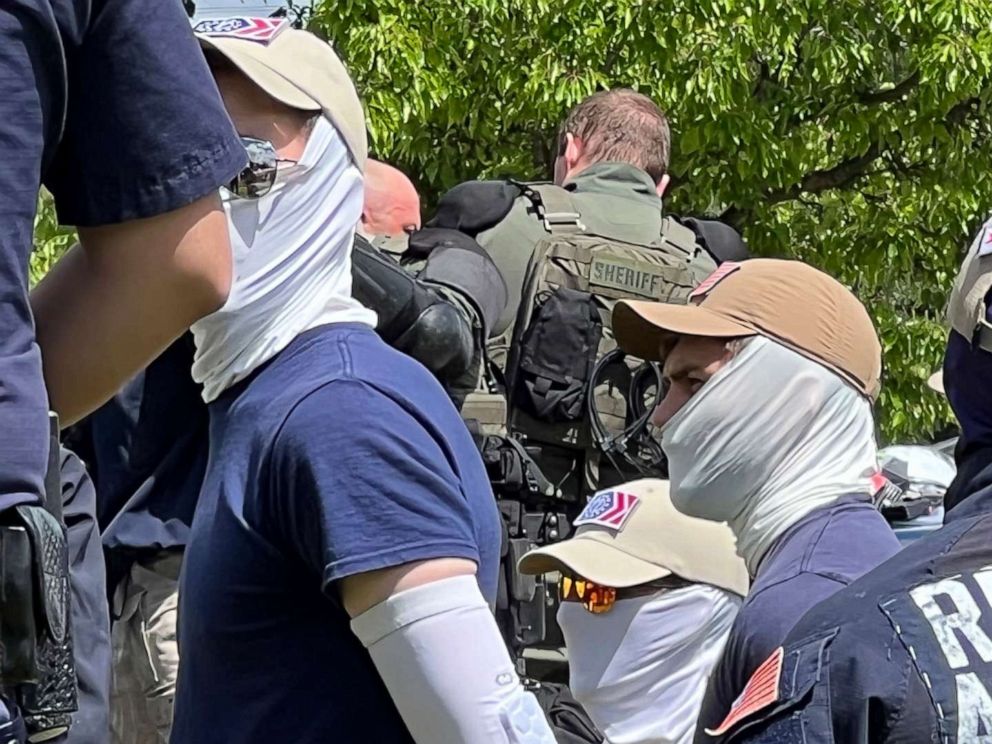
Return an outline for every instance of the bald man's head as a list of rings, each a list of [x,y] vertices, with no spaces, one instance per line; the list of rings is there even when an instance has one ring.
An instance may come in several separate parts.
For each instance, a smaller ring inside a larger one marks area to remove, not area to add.
[[[390,235],[394,236],[418,229],[421,223],[420,212],[420,199],[412,182],[399,170],[382,162],[370,159],[366,163],[364,194],[364,204],[361,222],[361,230],[367,235]]]

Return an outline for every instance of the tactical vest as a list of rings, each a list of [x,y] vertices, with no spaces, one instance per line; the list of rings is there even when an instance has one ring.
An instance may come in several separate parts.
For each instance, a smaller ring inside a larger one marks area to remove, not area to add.
[[[679,303],[716,267],[712,257],[698,245],[693,231],[666,217],[657,241],[643,246],[588,232],[568,190],[549,184],[517,184],[548,235],[535,246],[526,273],[515,323],[499,338],[489,340],[489,350],[505,377],[506,398],[490,389],[481,389],[466,402],[465,417],[478,419],[486,430],[497,433],[501,425],[530,445],[543,448],[536,459],[547,476],[577,500],[600,487],[598,452],[589,413],[593,404],[610,436],[619,436],[630,421],[629,388],[620,389],[629,373],[642,366],[641,360],[626,359],[596,383],[590,399],[589,388],[596,365],[617,348],[611,330],[612,308],[618,299],[639,299]]]

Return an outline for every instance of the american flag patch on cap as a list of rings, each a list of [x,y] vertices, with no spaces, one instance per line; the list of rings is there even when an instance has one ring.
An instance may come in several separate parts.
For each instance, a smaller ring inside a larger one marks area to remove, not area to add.
[[[723,263],[698,286],[690,295],[690,301],[701,299],[707,295],[716,285],[728,276],[741,268],[741,264],[737,262],[728,262]]]
[[[233,38],[268,43],[289,25],[287,20],[282,18],[261,18],[241,16],[218,19],[200,20],[193,28],[194,32],[212,38]]]
[[[573,522],[573,526],[594,525],[620,530],[636,507],[640,500],[637,496],[617,490],[598,492],[589,502],[578,517]]]
[[[779,696],[779,680],[783,665],[784,649],[780,646],[754,673],[741,694],[733,703],[727,716],[716,730],[704,729],[707,734],[714,737],[721,736],[742,720],[776,702]]]

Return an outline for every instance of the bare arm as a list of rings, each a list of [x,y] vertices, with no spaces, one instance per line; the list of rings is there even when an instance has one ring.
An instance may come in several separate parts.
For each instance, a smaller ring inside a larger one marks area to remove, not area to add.
[[[218,196],[211,195],[183,208],[158,216],[110,226],[80,229],[81,246],[75,246],[32,292],[31,299],[51,405],[60,415],[63,426],[71,424],[106,401],[127,380],[146,365],[197,320],[222,306],[230,289],[232,264],[227,224]]]
[[[475,576],[477,566],[472,562],[464,559],[444,558],[411,563],[399,566],[360,574],[343,579],[340,583],[342,603],[350,616],[355,617],[397,593],[443,579],[459,576]]]

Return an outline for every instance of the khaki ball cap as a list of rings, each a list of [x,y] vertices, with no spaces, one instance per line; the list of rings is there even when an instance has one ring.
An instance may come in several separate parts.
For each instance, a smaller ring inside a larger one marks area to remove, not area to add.
[[[621,301],[615,306],[612,317],[614,334],[621,349],[644,360],[659,361],[680,335],[722,338],[765,336],[821,364],[839,375],[867,397],[876,399],[880,389],[881,346],[871,319],[862,303],[845,287],[827,274],[799,261],[768,259],[753,259],[739,263],[724,263],[692,293],[687,305],[641,301]]]
[[[750,582],[744,563],[735,553],[735,536],[725,524],[688,517],[677,510],[671,502],[668,481],[644,478],[600,493],[618,491],[637,499],[632,511],[617,529],[593,523],[579,526],[573,536],[566,540],[529,552],[520,559],[518,567],[523,574],[562,572],[581,577],[602,585],[618,588],[634,586],[674,575],[690,581],[712,585],[745,596]]]

